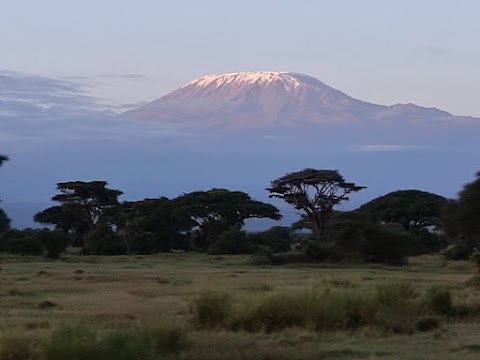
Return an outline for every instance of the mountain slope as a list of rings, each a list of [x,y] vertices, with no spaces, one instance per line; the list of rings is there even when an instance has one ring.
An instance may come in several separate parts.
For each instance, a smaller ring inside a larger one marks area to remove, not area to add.
[[[160,98],[131,111],[126,112],[121,116],[132,119],[156,121],[190,127],[233,129],[281,127],[299,127],[323,124],[334,125],[357,125],[367,122],[371,123],[386,121],[392,122],[399,121],[406,123],[429,121],[434,120],[438,122],[452,121],[458,118],[446,112],[436,109],[423,108],[412,104],[399,104],[391,106],[378,105],[355,99],[331,87],[312,77],[302,74],[283,72],[262,71],[203,76],[188,83],[178,89]]]

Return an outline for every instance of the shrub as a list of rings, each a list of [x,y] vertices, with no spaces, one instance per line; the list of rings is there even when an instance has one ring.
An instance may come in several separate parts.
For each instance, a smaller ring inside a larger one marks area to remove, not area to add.
[[[249,234],[249,242],[255,247],[266,247],[270,248],[272,253],[285,252],[290,250],[292,241],[291,231],[289,227],[275,226],[267,230],[260,232]]]
[[[451,293],[447,287],[443,286],[432,286],[427,293],[427,297],[431,307],[434,312],[441,314],[447,315],[453,312]]]
[[[319,261],[323,261],[328,259],[335,253],[335,248],[334,244],[328,243],[324,243],[320,241],[316,240],[312,240],[306,245],[305,250],[305,254],[309,257],[315,260]]]
[[[405,263],[412,239],[408,234],[394,227],[389,227],[382,225],[377,225],[365,231],[365,243],[363,246],[363,250],[369,261],[383,263],[391,265],[401,265]]]
[[[98,255],[122,255],[126,253],[126,248],[125,244],[117,234],[113,232],[111,228],[105,225],[99,225],[96,229],[88,233],[85,237],[85,244],[83,250],[85,254]]]
[[[218,255],[221,254],[239,254],[252,253],[252,248],[249,243],[245,232],[240,230],[237,226],[231,226],[226,230],[220,233],[219,237],[211,247],[208,250],[209,253]]]
[[[189,309],[191,314],[193,315],[193,321],[195,325],[201,328],[213,328],[225,326],[232,313],[232,301],[228,294],[207,290],[201,292],[191,301]]]
[[[44,250],[41,241],[37,237],[37,232],[33,230],[28,229],[26,230],[11,230],[4,232],[0,238],[0,250],[8,253],[22,255],[39,255],[43,254]]]
[[[44,247],[46,256],[51,259],[58,259],[65,250],[68,243],[68,239],[66,234],[62,232],[58,231],[52,231],[45,229],[36,234],[39,241]]]
[[[416,329],[423,332],[430,331],[440,327],[440,322],[438,318],[434,317],[426,317],[419,319],[416,323]]]
[[[471,253],[471,248],[468,243],[464,240],[462,239],[458,239],[457,242],[452,245],[441,251],[441,254],[445,256],[447,259],[452,260],[463,260],[468,259]]]
[[[132,242],[131,242],[129,251],[132,253],[144,255],[151,254],[155,253],[157,239],[154,233],[150,232],[146,232],[138,234],[134,237]]]

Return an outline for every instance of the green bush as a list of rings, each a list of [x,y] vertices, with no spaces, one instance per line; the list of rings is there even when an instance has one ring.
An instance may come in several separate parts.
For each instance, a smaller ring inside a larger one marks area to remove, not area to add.
[[[213,328],[225,326],[232,313],[232,300],[228,294],[207,290],[201,292],[194,297],[190,304],[189,309],[193,317],[193,321],[195,325],[201,328]]]

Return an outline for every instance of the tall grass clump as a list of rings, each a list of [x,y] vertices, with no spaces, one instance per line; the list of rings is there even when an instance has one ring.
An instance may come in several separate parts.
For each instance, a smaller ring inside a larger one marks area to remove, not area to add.
[[[410,283],[402,282],[392,282],[383,284],[376,287],[376,299],[379,305],[384,307],[393,308],[398,307],[410,302],[415,299],[418,295],[413,287]]]
[[[144,329],[110,330],[102,331],[98,329],[94,330],[83,327],[67,327],[59,329],[52,334],[52,338],[45,348],[45,358],[49,360],[135,360],[139,359],[146,360],[154,360],[167,353],[178,353],[186,347],[186,338],[184,332],[180,329]]]
[[[321,289],[317,288],[301,292],[276,292],[263,297],[256,298],[238,309],[230,324],[233,329],[241,329],[249,331],[275,331],[290,327],[308,328],[317,331],[323,331],[341,329],[353,329],[367,323],[369,318],[373,317],[375,310],[375,306],[369,297],[350,290],[332,290],[328,287]]]
[[[260,293],[233,304],[227,295],[209,292],[203,292],[194,299],[190,307],[196,324],[202,327],[216,328],[225,328],[235,330],[272,332],[294,327],[309,329],[315,331],[352,330],[362,327],[374,327],[388,332],[401,333],[412,333],[420,328],[425,329],[434,327],[416,323],[426,315],[440,313],[442,301],[435,297],[435,306],[433,299],[429,302],[419,295],[411,285],[407,283],[393,282],[381,285],[373,289],[343,288],[333,288],[327,285],[302,291],[272,291],[268,293]]]
[[[288,327],[303,326],[305,318],[304,309],[299,301],[298,297],[292,295],[286,292],[277,292],[269,295],[252,299],[246,304],[237,309],[232,319],[229,319],[229,326],[235,330],[257,331],[262,330],[269,332],[283,329]]]
[[[0,359],[5,360],[30,360],[36,358],[32,344],[26,338],[19,336],[9,336],[5,337],[2,337],[0,343]]]
[[[232,299],[228,294],[209,290],[204,290],[195,296],[191,302],[189,308],[190,312],[193,316],[193,321],[196,326],[200,328],[210,328],[225,327],[232,314]]]
[[[373,321],[377,327],[379,327],[385,331],[396,333],[413,333],[417,328],[417,320],[426,310],[423,303],[412,285],[405,282],[390,282],[376,287],[375,297],[377,308]]]

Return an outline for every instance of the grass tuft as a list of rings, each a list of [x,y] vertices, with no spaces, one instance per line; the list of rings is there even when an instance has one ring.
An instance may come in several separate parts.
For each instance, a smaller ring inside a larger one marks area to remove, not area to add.
[[[189,308],[190,312],[193,316],[193,321],[196,326],[202,328],[213,328],[225,326],[232,312],[232,300],[228,294],[209,290],[204,290],[195,296],[195,297],[191,302]]]
[[[30,343],[24,338],[16,336],[8,336],[2,338],[0,344],[0,359],[5,360],[28,360],[35,359],[34,349]]]
[[[175,328],[166,328],[115,330],[101,331],[97,329],[92,329],[84,327],[68,327],[61,328],[54,332],[50,341],[45,350],[45,358],[49,360],[136,360],[140,359],[145,360],[153,360],[158,359],[160,355],[171,353],[178,353],[186,348],[188,345],[186,334],[183,329]]]

